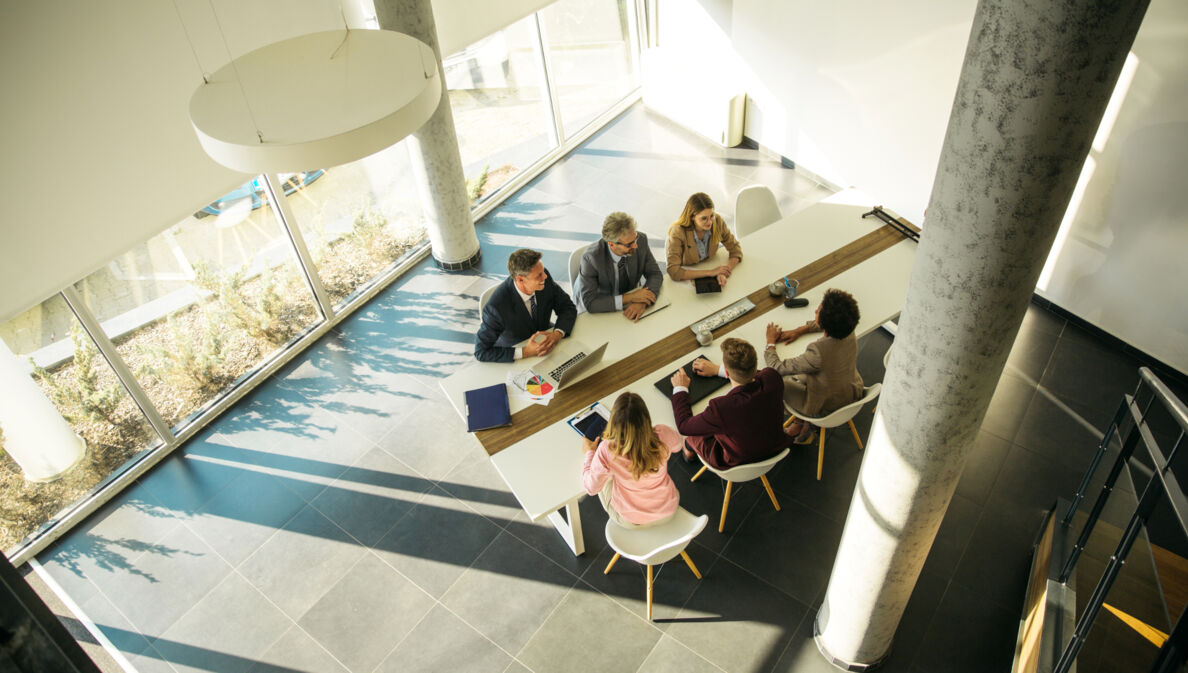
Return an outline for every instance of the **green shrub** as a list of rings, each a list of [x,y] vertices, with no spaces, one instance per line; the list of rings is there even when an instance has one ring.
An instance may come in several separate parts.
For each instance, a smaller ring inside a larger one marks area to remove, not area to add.
[[[207,392],[217,390],[229,382],[229,378],[221,369],[224,359],[224,337],[221,320],[213,319],[205,306],[201,311],[201,329],[196,340],[186,332],[178,319],[171,318],[166,321],[169,337],[165,345],[141,348],[141,354],[145,356],[145,360],[138,369],[138,375],[147,375],[159,381],[185,389]]]
[[[214,272],[204,262],[195,264],[195,285],[212,293],[217,303],[233,325],[245,331],[254,338],[278,345],[285,343],[292,337],[297,328],[289,318],[282,291],[291,280],[287,274],[277,274],[270,268],[266,268],[259,276],[253,298],[248,292],[245,270]]]
[[[104,421],[117,426],[116,410],[121,400],[121,390],[118,382],[103,387],[99,381],[99,372],[94,364],[98,351],[78,323],[73,323],[70,333],[74,352],[70,377],[57,377],[41,367],[33,364],[33,376],[49,388],[51,397],[67,420],[74,420],[80,417],[95,421]]]
[[[480,174],[476,177],[467,180],[467,190],[471,206],[474,206],[482,195],[484,187],[485,187],[489,176],[489,165],[485,165]]]

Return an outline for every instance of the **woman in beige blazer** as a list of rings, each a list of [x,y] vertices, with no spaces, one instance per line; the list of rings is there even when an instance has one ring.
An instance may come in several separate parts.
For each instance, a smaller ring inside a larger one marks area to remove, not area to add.
[[[716,277],[720,285],[724,286],[733,269],[742,259],[741,246],[720,215],[714,211],[714,204],[708,195],[698,192],[689,198],[679,219],[668,228],[666,244],[667,273],[674,280],[687,280],[710,276]],[[693,265],[713,257],[720,243],[728,250],[728,260],[726,264],[707,269],[684,269],[683,265]]]
[[[830,413],[861,398],[864,393],[864,383],[857,369],[857,343],[854,332],[860,316],[857,304],[852,295],[838,289],[828,289],[816,311],[816,319],[789,331],[784,331],[774,323],[767,325],[765,363],[784,377],[784,398],[787,406],[799,414],[816,417]],[[802,355],[781,361],[776,354],[776,343],[790,343],[805,333],[823,331],[826,335],[810,344]],[[816,430],[812,425],[798,421],[788,428],[788,433],[796,437],[796,443],[809,443],[814,439]]]

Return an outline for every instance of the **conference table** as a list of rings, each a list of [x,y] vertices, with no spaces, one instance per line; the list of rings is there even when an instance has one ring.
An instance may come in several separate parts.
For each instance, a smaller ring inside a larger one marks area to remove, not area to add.
[[[575,413],[599,401],[608,409],[622,391],[637,392],[647,403],[654,422],[675,425],[669,400],[652,385],[700,354],[720,363],[719,341],[728,336],[746,339],[762,353],[767,322],[776,322],[787,329],[812,319],[824,289],[834,286],[852,293],[859,303],[861,319],[856,331],[860,338],[900,313],[917,244],[875,217],[863,218],[871,202],[856,192],[844,191],[741,238],[744,256],[721,293],[696,294],[691,282],[675,282],[666,277],[661,294],[671,305],[633,324],[617,313],[579,314],[572,336],[591,348],[607,341],[604,359],[577,381],[556,392],[547,407],[510,395],[512,425],[474,433],[495,467],[532,521],[549,520],[576,555],[583,554],[584,546],[578,504],[585,493],[580,481],[583,456],[579,434],[565,422]],[[509,372],[519,372],[531,367],[533,359],[509,363],[469,363],[441,382],[443,391],[465,423],[464,391],[505,381]],[[756,307],[713,332],[714,343],[701,347],[689,326],[745,297]],[[785,276],[801,281],[799,295],[811,301],[807,308],[787,309],[766,287]],[[810,335],[778,348],[781,359],[798,355],[816,337]],[[718,257],[697,266],[712,267],[725,262],[725,250],[719,250]],[[708,404],[708,398],[693,406],[696,414]]]

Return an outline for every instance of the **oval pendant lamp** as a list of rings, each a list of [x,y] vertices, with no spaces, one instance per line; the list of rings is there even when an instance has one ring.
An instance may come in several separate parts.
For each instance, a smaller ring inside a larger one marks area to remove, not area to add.
[[[266,45],[229,62],[198,87],[190,101],[190,118],[201,145],[212,159],[233,170],[251,174],[306,171],[355,161],[392,145],[418,129],[430,118],[440,101],[442,88],[434,51],[423,42],[402,33],[379,30],[340,30],[308,34]]]

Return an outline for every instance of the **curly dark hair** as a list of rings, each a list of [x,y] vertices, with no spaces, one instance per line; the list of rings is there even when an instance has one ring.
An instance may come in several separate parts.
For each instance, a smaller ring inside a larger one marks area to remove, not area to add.
[[[840,339],[850,336],[860,320],[860,314],[856,300],[850,293],[832,288],[827,290],[822,299],[817,320],[819,325],[829,337]]]
[[[757,355],[753,346],[745,340],[734,338],[727,338],[722,342],[720,347],[723,355],[723,362],[731,379],[741,383],[746,383],[752,380],[755,376],[757,364]]]

